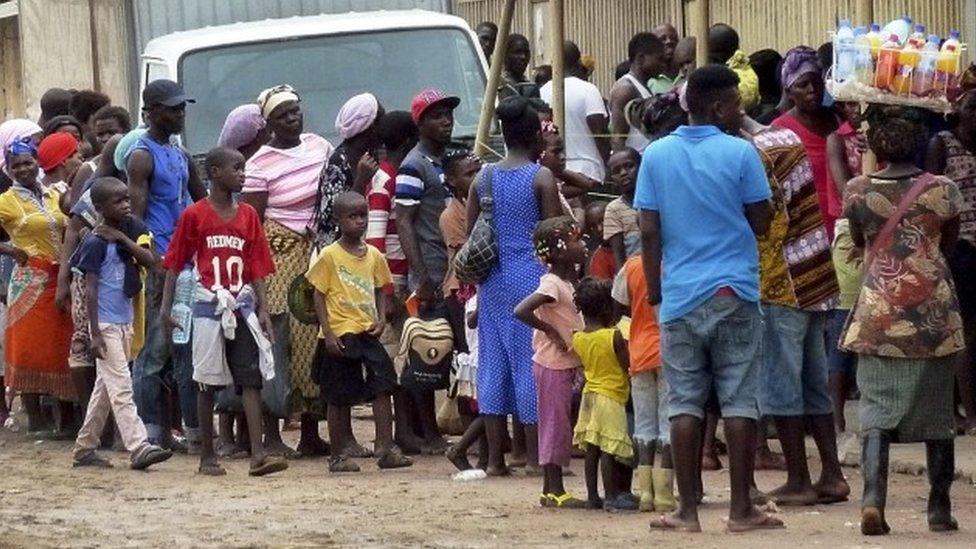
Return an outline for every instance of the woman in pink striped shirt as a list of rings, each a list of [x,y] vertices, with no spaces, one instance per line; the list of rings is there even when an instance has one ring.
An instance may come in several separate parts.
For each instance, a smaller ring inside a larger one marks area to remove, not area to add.
[[[311,368],[318,326],[302,323],[290,313],[287,299],[290,285],[308,269],[312,247],[307,228],[315,210],[319,176],[334,147],[326,140],[315,134],[303,132],[303,117],[299,95],[290,86],[282,85],[263,91],[256,101],[274,137],[251,157],[246,164],[246,178],[241,198],[256,208],[262,218],[276,266],[276,272],[267,279],[270,311],[275,329],[275,359],[288,361],[291,380],[293,413],[301,413],[301,438],[297,451],[304,455],[324,455],[329,448],[318,434],[318,421],[322,414],[319,401],[319,388],[312,379]],[[276,418],[265,430],[270,452],[295,457],[295,451],[283,445]]]

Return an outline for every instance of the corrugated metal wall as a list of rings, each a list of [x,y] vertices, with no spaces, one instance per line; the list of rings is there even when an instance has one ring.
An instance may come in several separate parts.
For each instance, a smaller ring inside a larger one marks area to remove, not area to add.
[[[579,45],[582,52],[594,56],[597,66],[592,81],[606,91],[613,83],[612,77],[615,66],[626,57],[627,41],[637,32],[648,29],[662,22],[672,22],[679,30],[683,28],[682,0],[566,0],[565,35]],[[540,49],[548,49],[547,38],[540,36],[538,24],[546,25],[547,1],[520,0],[517,4],[513,31],[526,35],[533,44],[534,55]],[[454,0],[454,12],[465,19],[473,27],[480,21],[496,21],[500,18],[503,4],[503,0]],[[535,56],[535,65],[549,63],[548,57],[544,54]],[[533,10],[541,10],[542,22],[533,16]]]
[[[748,52],[771,47],[783,52],[799,44],[817,46],[828,40],[828,31],[842,18],[855,19],[855,0],[811,0],[805,1],[751,0],[712,0],[710,4],[710,20],[714,23],[722,22],[730,24],[739,31],[743,49]],[[683,0],[566,0],[566,36],[580,45],[582,51],[597,58],[597,71],[592,80],[606,92],[612,83],[612,74],[615,64],[625,58],[627,40],[636,32],[649,29],[660,22],[673,22],[680,32],[685,22]],[[945,36],[953,27],[963,30],[966,0],[875,0],[875,19],[883,24],[892,19],[908,14],[928,26],[928,31]],[[473,26],[484,20],[498,21],[504,0],[454,0],[454,11]],[[514,30],[530,37],[536,47],[545,41],[534,35],[533,9],[537,6],[545,12],[545,0],[519,0],[517,9]],[[976,37],[964,36],[971,43]]]
[[[22,84],[21,62],[18,22],[16,17],[0,19],[0,121],[17,116],[23,116],[25,112]]]

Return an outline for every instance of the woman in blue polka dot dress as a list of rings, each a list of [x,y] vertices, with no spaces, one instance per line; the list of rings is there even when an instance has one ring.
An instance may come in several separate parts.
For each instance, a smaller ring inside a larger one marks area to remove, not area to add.
[[[468,223],[471,228],[480,212],[480,182],[491,171],[494,220],[500,252],[499,263],[479,288],[479,347],[478,396],[480,413],[485,417],[489,451],[488,475],[508,474],[502,447],[507,427],[507,416],[512,415],[525,426],[528,464],[537,466],[536,390],[532,372],[532,329],[515,319],[513,312],[516,305],[535,290],[545,270],[534,254],[532,235],[538,221],[561,214],[558,186],[551,172],[535,163],[542,150],[541,125],[537,113],[526,98],[512,97],[500,102],[495,114],[501,122],[507,153],[501,162],[484,168],[472,190],[468,203]]]

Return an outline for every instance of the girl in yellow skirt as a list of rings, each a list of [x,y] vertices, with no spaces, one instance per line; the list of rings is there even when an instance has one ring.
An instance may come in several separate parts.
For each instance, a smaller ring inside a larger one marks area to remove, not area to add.
[[[593,509],[603,508],[609,511],[637,511],[637,503],[632,496],[621,489],[623,471],[627,469],[620,463],[630,463],[634,454],[628,430],[625,407],[629,394],[629,380],[628,376],[629,356],[626,341],[616,325],[618,320],[614,311],[610,282],[589,277],[581,281],[576,291],[575,302],[584,318],[585,328],[573,335],[573,348],[581,360],[586,381],[573,442],[585,451],[585,476],[588,493],[587,507]],[[599,498],[597,474],[599,466],[606,500]]]

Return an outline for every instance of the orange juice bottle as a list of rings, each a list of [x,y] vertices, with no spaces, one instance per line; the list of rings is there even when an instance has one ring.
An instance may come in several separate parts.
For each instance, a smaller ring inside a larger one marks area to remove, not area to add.
[[[921,55],[920,51],[915,45],[914,41],[909,41],[898,55],[898,59],[899,67],[889,87],[892,92],[899,95],[905,95],[910,92],[915,69],[920,61]]]
[[[961,52],[960,33],[954,30],[950,34],[950,38],[945,41],[937,58],[935,82],[936,87],[943,90],[956,84]]]
[[[898,60],[900,47],[897,35],[892,34],[886,42],[881,47],[879,51],[878,62],[876,66],[876,71],[874,84],[877,89],[888,89],[891,85],[898,70]]]

